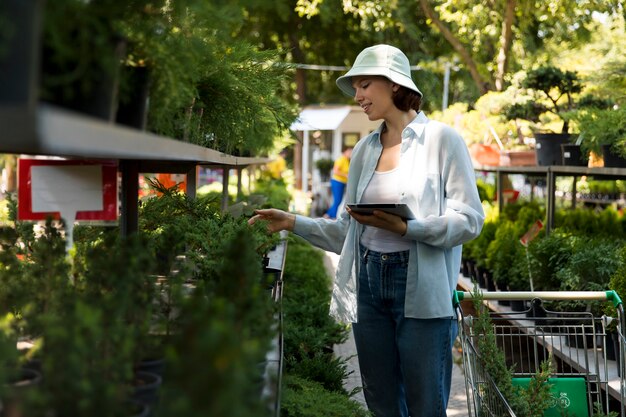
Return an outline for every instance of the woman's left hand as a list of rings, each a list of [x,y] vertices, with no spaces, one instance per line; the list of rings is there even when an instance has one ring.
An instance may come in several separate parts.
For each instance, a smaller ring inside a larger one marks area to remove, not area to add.
[[[372,226],[391,231],[399,234],[403,237],[406,233],[407,229],[407,224],[405,220],[399,216],[379,210],[374,210],[372,214],[359,214],[353,211],[348,207],[346,205],[346,211],[358,222],[364,225]]]

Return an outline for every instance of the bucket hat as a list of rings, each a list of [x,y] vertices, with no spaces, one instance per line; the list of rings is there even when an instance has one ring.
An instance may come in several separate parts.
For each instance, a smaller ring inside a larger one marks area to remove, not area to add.
[[[352,86],[352,77],[357,76],[374,75],[383,76],[395,83],[410,89],[422,96],[424,96],[412,80],[409,60],[403,52],[399,49],[389,45],[381,44],[366,48],[357,56],[351,69],[345,74],[336,79],[336,85],[346,94],[353,97],[357,93]]]

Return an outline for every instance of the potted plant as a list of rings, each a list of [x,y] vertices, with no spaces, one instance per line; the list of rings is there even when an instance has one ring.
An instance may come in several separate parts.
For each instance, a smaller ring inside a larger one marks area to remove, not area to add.
[[[319,158],[315,163],[316,167],[320,174],[322,181],[329,181],[331,177],[334,164],[333,160],[329,158]]]
[[[498,339],[489,311],[483,300],[482,294],[478,288],[474,288],[472,295],[472,302],[477,317],[471,321],[472,330],[476,346],[479,366],[484,369],[484,374],[491,376],[491,381],[486,382],[494,384],[510,405],[515,415],[529,417],[543,415],[545,411],[553,405],[550,393],[551,385],[548,380],[553,370],[552,358],[548,357],[540,363],[540,367],[532,378],[530,384],[526,387],[514,384],[513,377],[514,367],[509,367],[505,353],[499,346]],[[494,395],[494,390],[486,389],[485,396]],[[483,403],[495,403],[496,399],[483,399]]]
[[[605,302],[604,307],[604,314],[614,319],[609,323],[607,323],[607,330],[606,349],[604,353],[607,359],[613,360],[617,361],[617,366],[618,376],[621,376],[620,355],[620,350],[619,336],[617,331],[618,319],[617,309],[611,304]],[[614,290],[623,300],[626,296],[626,248],[621,248],[618,253],[620,264],[610,279],[608,289]]]
[[[546,65],[529,71],[521,82],[521,87],[527,90],[530,94],[525,100],[514,103],[506,108],[505,117],[510,120],[524,119],[534,123],[537,157],[537,165],[563,165],[561,146],[575,142],[569,130],[569,119],[567,114],[577,108],[584,107],[606,107],[612,104],[605,100],[597,99],[588,95],[580,96],[583,89],[583,85],[576,72],[562,70],[554,66]],[[560,133],[556,133],[551,129],[546,129],[547,123],[540,123],[540,117],[547,113],[551,114],[556,119],[552,123],[562,122]],[[580,165],[582,161],[569,161],[576,162]]]
[[[581,148],[584,152],[588,153],[592,152],[603,157],[605,167],[626,167],[626,107],[615,107],[617,108],[603,109],[596,108],[582,109],[572,113],[571,119],[576,122],[583,138],[581,142]]]

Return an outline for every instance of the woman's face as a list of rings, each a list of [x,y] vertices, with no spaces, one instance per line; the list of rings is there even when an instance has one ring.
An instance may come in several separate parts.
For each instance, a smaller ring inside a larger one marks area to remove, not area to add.
[[[355,100],[362,108],[370,120],[375,120],[384,119],[387,114],[395,108],[392,99],[393,89],[399,87],[386,78],[379,76],[357,76],[352,78],[352,85],[355,89]]]

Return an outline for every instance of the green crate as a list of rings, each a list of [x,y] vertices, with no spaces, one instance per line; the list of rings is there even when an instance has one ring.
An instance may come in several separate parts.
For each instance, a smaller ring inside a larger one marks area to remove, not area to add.
[[[560,377],[558,378],[549,378],[548,383],[552,385],[550,390],[553,401],[552,406],[545,411],[544,417],[562,417],[561,408],[565,408],[568,412],[567,416],[578,417],[589,417],[589,412],[587,392],[587,385],[584,377]],[[528,387],[531,378],[513,378],[513,386]]]

